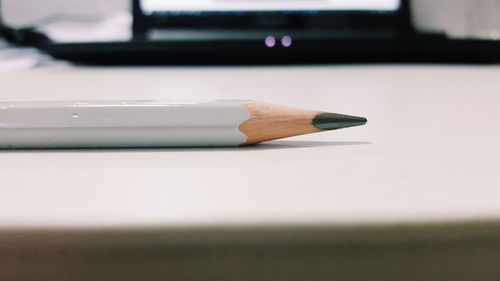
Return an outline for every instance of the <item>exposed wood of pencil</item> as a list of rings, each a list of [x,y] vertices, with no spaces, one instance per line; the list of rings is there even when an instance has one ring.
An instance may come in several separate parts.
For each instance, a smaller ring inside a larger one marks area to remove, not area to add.
[[[321,112],[301,109],[290,107],[274,105],[260,102],[249,102],[241,105],[249,111],[250,115],[249,119],[240,125],[239,130],[248,137],[247,142],[241,145],[249,145],[271,140],[312,133],[322,131],[312,125],[312,120]]]

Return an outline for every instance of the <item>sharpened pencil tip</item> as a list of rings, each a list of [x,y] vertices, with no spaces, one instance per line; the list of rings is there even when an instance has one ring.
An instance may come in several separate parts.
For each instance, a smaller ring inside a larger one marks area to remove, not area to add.
[[[363,125],[367,123],[367,119],[363,117],[352,116],[333,113],[321,113],[314,118],[312,122],[313,126],[321,130],[333,130]]]

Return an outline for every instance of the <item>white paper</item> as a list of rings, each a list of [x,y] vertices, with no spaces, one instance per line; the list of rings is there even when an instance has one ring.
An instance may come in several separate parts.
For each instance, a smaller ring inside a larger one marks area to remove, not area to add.
[[[7,44],[6,42],[0,39],[0,71],[25,70],[33,68],[47,58],[35,49],[31,48],[18,48],[12,45]]]

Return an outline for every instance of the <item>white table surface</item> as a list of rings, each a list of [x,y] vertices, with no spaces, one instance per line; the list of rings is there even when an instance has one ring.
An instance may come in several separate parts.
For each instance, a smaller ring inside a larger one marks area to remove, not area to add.
[[[287,139],[253,147],[220,149],[40,150],[0,151],[0,228],[49,227],[84,227],[272,224],[361,224],[429,222],[500,219],[500,66],[485,66],[374,65],[366,66],[240,67],[75,68],[64,67],[0,73],[0,101],[46,100],[184,99],[253,99],[279,104],[365,116],[370,120],[367,126]]]

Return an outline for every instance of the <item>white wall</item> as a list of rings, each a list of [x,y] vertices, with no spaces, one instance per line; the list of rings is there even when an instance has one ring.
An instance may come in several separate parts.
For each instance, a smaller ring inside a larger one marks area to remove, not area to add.
[[[34,24],[48,17],[55,15],[64,15],[71,16],[76,15],[84,17],[99,18],[118,10],[129,10],[131,0],[0,0],[2,1],[4,20],[11,25],[20,26]]]
[[[458,38],[475,38],[500,40],[500,0],[412,0],[412,8],[414,12],[414,23],[420,30],[445,32],[448,36]]]

